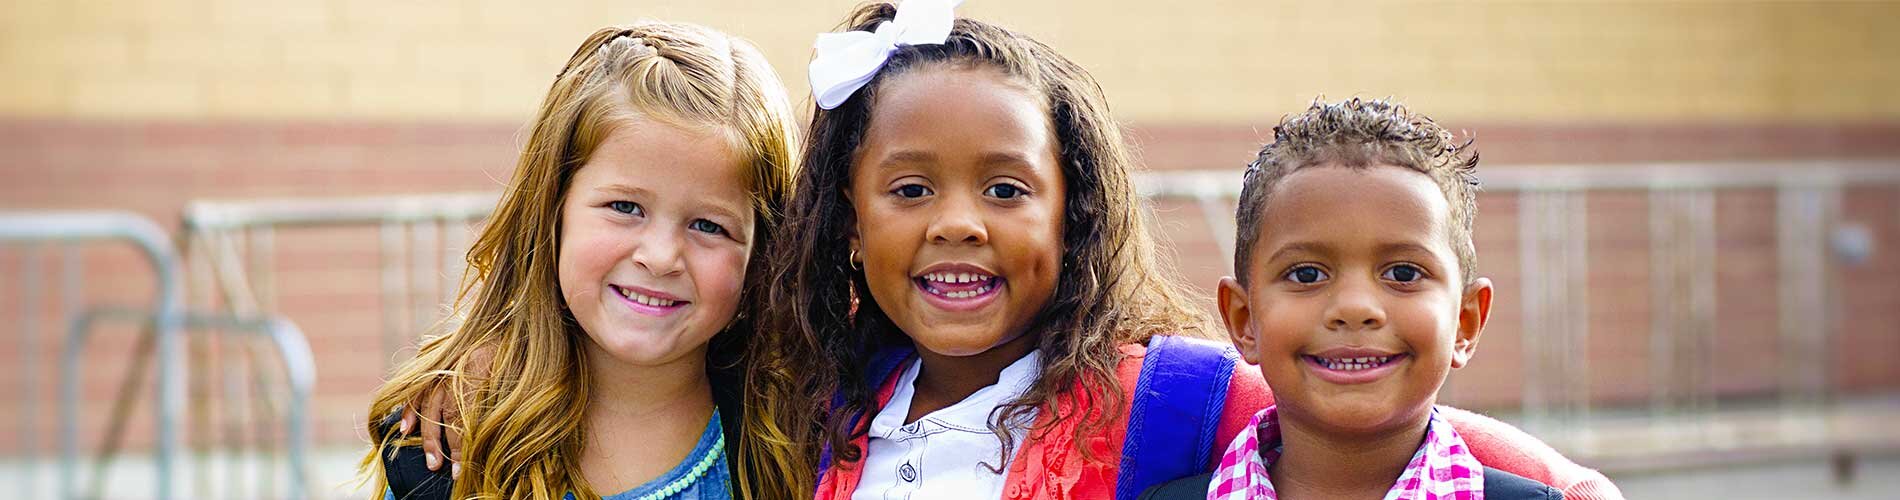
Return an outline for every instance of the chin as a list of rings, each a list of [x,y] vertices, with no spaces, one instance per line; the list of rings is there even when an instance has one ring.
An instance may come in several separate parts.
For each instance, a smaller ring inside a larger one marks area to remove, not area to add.
[[[1366,401],[1364,402],[1336,402],[1324,405],[1322,410],[1313,414],[1323,425],[1345,432],[1357,434],[1374,434],[1384,432],[1409,423],[1413,418],[1424,414],[1414,415],[1417,410],[1413,408],[1400,408],[1388,401],[1383,403]]]
[[[648,366],[665,364],[675,360],[685,354],[685,350],[679,348],[676,339],[648,337],[640,338],[645,333],[628,333],[626,338],[614,339],[600,347],[616,360],[620,362],[640,366]]]
[[[959,357],[980,355],[1008,341],[1000,336],[970,330],[982,330],[978,328],[955,328],[948,331],[938,331],[927,337],[913,336],[913,340],[919,348],[938,355]]]

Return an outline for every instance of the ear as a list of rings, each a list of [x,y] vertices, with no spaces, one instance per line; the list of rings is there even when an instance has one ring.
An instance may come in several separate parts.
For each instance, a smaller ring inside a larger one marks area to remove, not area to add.
[[[846,219],[844,223],[847,240],[847,258],[858,257],[854,260],[850,260],[847,264],[861,264],[862,256],[861,236],[853,198],[851,191],[847,187],[842,193],[847,207],[852,207],[846,213]]]
[[[1487,278],[1477,278],[1473,283],[1467,286],[1462,298],[1458,318],[1457,336],[1455,340],[1452,364],[1452,368],[1461,368],[1467,364],[1475,352],[1490,311],[1494,291],[1492,282]]]
[[[1217,301],[1221,316],[1231,341],[1240,352],[1243,359],[1250,364],[1259,364],[1258,347],[1258,332],[1252,327],[1251,312],[1247,291],[1233,276],[1221,278],[1218,286]]]

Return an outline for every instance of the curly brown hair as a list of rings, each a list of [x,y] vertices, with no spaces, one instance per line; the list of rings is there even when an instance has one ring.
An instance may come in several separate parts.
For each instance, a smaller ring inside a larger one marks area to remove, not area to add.
[[[1304,113],[1285,118],[1274,129],[1274,141],[1264,146],[1246,171],[1237,210],[1236,273],[1242,286],[1247,285],[1253,245],[1257,242],[1266,204],[1279,182],[1291,173],[1310,166],[1333,165],[1359,169],[1390,164],[1426,174],[1442,190],[1450,209],[1449,241],[1456,254],[1466,286],[1476,279],[1475,251],[1472,238],[1479,184],[1475,174],[1479,157],[1470,140],[1456,141],[1451,133],[1426,116],[1414,113],[1403,106],[1385,101],[1353,99],[1331,104],[1316,100]]]
[[[1207,313],[1191,304],[1191,294],[1160,267],[1147,212],[1131,182],[1132,160],[1097,82],[1079,66],[1031,38],[988,23],[958,18],[944,44],[899,46],[879,73],[864,87],[834,109],[813,112],[803,162],[778,243],[766,329],[803,341],[785,346],[787,356],[812,360],[806,386],[811,415],[825,415],[811,429],[819,435],[811,444],[829,443],[834,462],[856,462],[863,454],[851,441],[867,432],[875,387],[866,378],[871,356],[882,349],[912,343],[870,296],[863,274],[848,263],[847,234],[855,217],[847,197],[855,151],[860,147],[883,82],[919,68],[992,67],[1043,97],[1053,132],[1060,143],[1059,162],[1067,193],[1062,239],[1063,271],[1053,297],[1029,327],[1042,353],[1037,382],[1021,397],[994,410],[990,427],[1002,442],[1004,463],[1015,444],[998,423],[1015,421],[1040,407],[1058,421],[1081,417],[1074,442],[1112,422],[1125,403],[1115,376],[1120,344],[1143,342],[1156,333],[1210,334]],[[861,6],[848,19],[843,29],[869,31],[895,18],[895,5],[883,3]],[[1075,398],[1084,414],[1055,414],[1056,398]],[[1088,388],[1075,394],[1078,381]]]

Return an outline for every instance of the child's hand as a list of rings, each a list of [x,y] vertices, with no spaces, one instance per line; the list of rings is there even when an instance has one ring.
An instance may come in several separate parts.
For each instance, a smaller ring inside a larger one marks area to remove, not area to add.
[[[459,430],[444,423],[458,416],[453,399],[445,397],[441,385],[435,385],[424,391],[419,397],[420,401],[405,404],[399,430],[404,437],[419,428],[427,467],[432,471],[439,471],[444,461],[449,462],[452,477],[459,477],[459,464],[461,443]],[[447,460],[444,459],[442,436],[447,433]]]
[[[456,399],[447,395],[448,386],[440,379],[422,392],[417,400],[404,405],[398,431],[404,436],[419,430],[425,455],[425,463],[430,471],[440,471],[445,462],[450,468],[452,477],[459,477],[462,444],[460,428],[446,423],[460,420]],[[491,346],[477,347],[468,355],[460,371],[466,383],[475,383],[484,378],[488,372],[493,353]]]

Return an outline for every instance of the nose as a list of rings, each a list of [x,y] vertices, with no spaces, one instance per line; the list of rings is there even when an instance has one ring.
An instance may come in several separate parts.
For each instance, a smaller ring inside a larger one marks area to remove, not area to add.
[[[682,240],[684,236],[677,231],[647,231],[637,235],[630,257],[631,262],[657,276],[668,276],[683,272]]]
[[[1326,313],[1325,321],[1329,330],[1375,330],[1383,327],[1386,319],[1378,292],[1371,286],[1342,283],[1334,292]]]
[[[927,237],[933,243],[960,243],[972,245],[982,245],[988,243],[987,227],[974,201],[968,196],[945,196],[942,202],[937,205],[938,209],[927,231]]]

